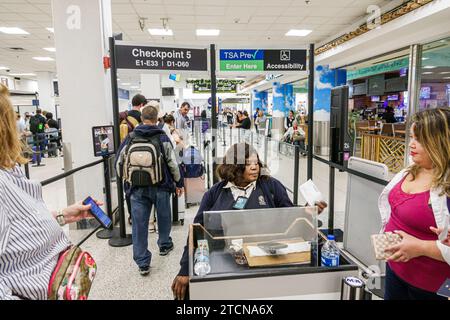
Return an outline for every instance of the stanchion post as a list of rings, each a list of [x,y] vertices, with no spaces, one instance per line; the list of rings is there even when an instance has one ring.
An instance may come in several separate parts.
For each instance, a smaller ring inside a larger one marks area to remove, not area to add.
[[[300,147],[297,145],[293,146],[295,147],[294,162],[295,160],[294,167],[294,180],[293,189],[294,195],[293,199],[294,201],[294,205],[298,205],[298,193],[299,185],[298,187],[299,181],[299,164],[300,156],[299,158],[300,151]]]
[[[117,156],[117,154],[120,142],[119,121],[118,89],[117,86],[117,72],[115,56],[115,39],[112,37],[109,38],[111,69],[112,102],[113,106],[115,151]],[[120,229],[119,237],[112,237],[109,241],[109,245],[115,247],[119,247],[128,246],[132,244],[132,239],[130,234],[126,234],[125,224],[124,203],[124,198],[123,187],[121,178],[117,177],[116,181],[117,185],[119,217]]]
[[[328,234],[334,234],[334,199],[335,179],[335,168],[330,166],[329,169],[329,208],[328,229]]]
[[[308,60],[309,58],[308,73],[309,71],[308,82],[308,141],[307,164],[307,178],[308,180],[313,178],[313,125],[314,121],[313,117],[314,109],[313,111],[314,101],[314,70],[315,72],[314,63],[314,44],[310,44],[309,55]]]
[[[268,151],[268,140],[269,138],[264,136],[264,163],[267,167],[268,163],[267,165]]]
[[[103,156],[103,163],[104,179],[104,183],[105,183],[104,187],[106,202],[107,214],[109,218],[113,221],[112,205],[111,198],[111,185],[109,165],[109,156]],[[111,226],[107,229],[102,230],[98,232],[97,232],[96,236],[101,239],[108,239],[112,238],[114,227],[112,223]]]

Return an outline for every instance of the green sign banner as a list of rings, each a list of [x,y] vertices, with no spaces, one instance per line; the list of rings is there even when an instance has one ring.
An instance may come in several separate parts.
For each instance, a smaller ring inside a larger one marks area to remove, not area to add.
[[[398,59],[390,62],[379,64],[369,67],[359,69],[355,70],[347,70],[347,80],[351,80],[359,78],[367,77],[372,75],[384,73],[392,71],[396,71],[409,66],[409,58],[401,58],[403,59]]]
[[[224,60],[220,61],[220,70],[223,71],[263,71],[264,69],[264,61],[262,60],[227,60],[223,61]]]

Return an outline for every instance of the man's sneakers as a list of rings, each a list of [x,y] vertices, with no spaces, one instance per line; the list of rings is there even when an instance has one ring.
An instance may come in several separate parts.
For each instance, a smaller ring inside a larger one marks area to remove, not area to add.
[[[139,268],[139,272],[141,276],[147,276],[150,272],[150,267],[148,266],[146,267],[141,267]]]
[[[174,246],[172,242],[171,245],[166,247],[161,247],[160,250],[160,256],[166,256],[169,252],[173,250]]]

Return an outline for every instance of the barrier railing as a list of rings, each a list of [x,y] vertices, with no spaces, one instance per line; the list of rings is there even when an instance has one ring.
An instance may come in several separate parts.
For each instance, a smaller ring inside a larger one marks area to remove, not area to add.
[[[58,181],[74,175],[76,173],[99,164],[103,164],[104,182],[103,188],[105,195],[105,201],[107,214],[110,219],[114,222],[113,216],[118,208],[112,209],[111,185],[109,164],[109,160],[111,156],[106,156],[101,159],[73,169],[48,179],[44,180],[40,182],[43,187],[49,185]],[[97,231],[103,226],[99,225],[91,232],[81,240],[78,244],[80,245],[84,242],[96,232],[98,238],[104,239],[108,239],[112,237],[114,231],[114,227],[112,224],[109,229],[105,229],[98,232]],[[29,164],[25,164],[25,170],[27,171],[28,165]]]

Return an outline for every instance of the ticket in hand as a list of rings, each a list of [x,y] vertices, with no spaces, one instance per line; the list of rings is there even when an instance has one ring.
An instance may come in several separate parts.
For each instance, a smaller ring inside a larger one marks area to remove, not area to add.
[[[323,195],[316,186],[310,178],[308,181],[303,184],[299,187],[301,193],[303,197],[307,202],[310,206],[314,206],[316,202],[320,202],[321,201],[325,202],[324,196]]]

